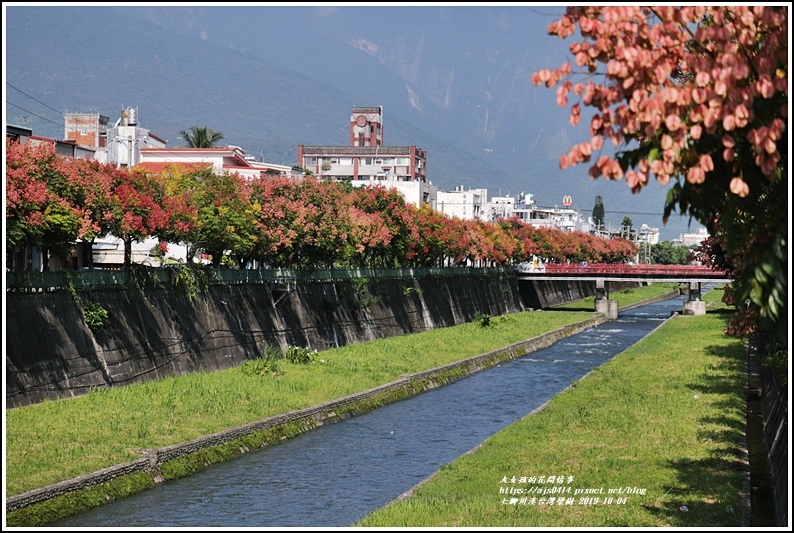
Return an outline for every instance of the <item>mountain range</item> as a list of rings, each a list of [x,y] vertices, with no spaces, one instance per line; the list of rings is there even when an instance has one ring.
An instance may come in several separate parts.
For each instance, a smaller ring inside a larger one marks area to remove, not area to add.
[[[350,7],[327,5],[183,5],[35,6],[4,3],[4,98],[6,123],[31,126],[35,135],[63,138],[63,112],[98,112],[117,120],[125,106],[137,107],[140,125],[175,146],[184,145],[178,133],[197,124],[223,133],[225,141],[268,163],[297,164],[297,145],[348,145],[350,114],[354,106],[383,106],[385,146],[415,145],[427,151],[428,179],[444,191],[459,186],[488,189],[489,195],[534,194],[539,206],[561,205],[563,196],[572,195],[575,207],[589,216],[597,195],[603,196],[607,223],[617,227],[627,215],[637,227],[644,223],[661,229],[661,240],[671,240],[703,226],[674,214],[665,226],[661,215],[667,189],[655,183],[634,196],[624,182],[588,179],[586,165],[560,171],[559,156],[587,137],[586,116],[578,127],[569,126],[567,110],[556,106],[555,90],[531,85],[532,72],[557,67],[569,57],[568,42],[547,34],[546,28],[565,8],[524,5],[397,5]]]

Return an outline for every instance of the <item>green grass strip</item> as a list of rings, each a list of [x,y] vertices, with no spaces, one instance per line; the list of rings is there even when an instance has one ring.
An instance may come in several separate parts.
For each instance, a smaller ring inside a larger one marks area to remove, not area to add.
[[[356,526],[385,527],[739,527],[741,515],[742,455],[745,420],[744,373],[745,344],[722,333],[730,315],[720,312],[722,291],[712,291],[705,296],[709,312],[704,316],[676,317],[650,335],[553,398],[544,409],[517,422],[484,442],[482,446],[446,465],[430,480],[416,488],[410,498],[396,501],[364,517]],[[539,482],[539,477],[554,478],[554,483]]]

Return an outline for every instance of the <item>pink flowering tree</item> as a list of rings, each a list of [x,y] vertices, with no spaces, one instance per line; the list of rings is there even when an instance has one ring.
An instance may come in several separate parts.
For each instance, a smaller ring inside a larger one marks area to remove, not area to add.
[[[786,6],[701,6],[687,7],[659,6],[573,6],[547,29],[549,34],[567,38],[579,33],[579,38],[569,46],[574,59],[553,70],[544,69],[533,74],[533,83],[556,89],[558,105],[570,108],[570,123],[576,127],[588,106],[590,140],[575,145],[559,159],[561,169],[583,163],[590,164],[589,177],[624,181],[637,194],[653,179],[669,188],[665,208],[664,221],[675,211],[693,216],[724,243],[723,261],[742,253],[741,269],[736,271],[732,289],[738,303],[751,302],[759,318],[756,326],[776,332],[780,342],[786,343],[788,171],[788,26]],[[715,268],[731,268],[716,261]]]
[[[48,144],[34,145],[30,143],[22,144],[6,140],[6,239],[7,255],[23,246],[34,245],[42,248],[45,270],[50,254],[66,261],[79,239],[84,241],[87,264],[91,265],[93,260],[91,253],[93,239],[108,233],[113,215],[111,208],[113,203],[111,189],[118,172],[114,167],[91,160],[65,157],[55,151],[53,146]]]
[[[112,208],[113,214],[110,220],[110,233],[122,239],[124,246],[124,268],[130,268],[132,264],[132,242],[141,242],[153,235],[166,226],[168,222],[168,215],[163,207],[163,196],[162,187],[152,176],[145,172],[133,171],[123,171],[117,174],[118,181],[115,182],[112,191],[113,204]]]

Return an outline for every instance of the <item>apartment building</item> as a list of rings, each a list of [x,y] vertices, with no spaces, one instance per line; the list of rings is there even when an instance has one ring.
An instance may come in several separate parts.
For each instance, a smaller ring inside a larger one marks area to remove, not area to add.
[[[437,191],[437,197],[436,210],[447,216],[470,220],[477,219],[489,220],[483,212],[483,208],[487,203],[487,189],[465,189],[462,185],[457,187],[452,191]]]
[[[109,117],[101,114],[94,110],[89,113],[64,113],[64,139],[74,141],[79,145],[99,148],[103,148],[107,146],[107,137]]]
[[[419,205],[426,203],[435,207],[437,188],[427,181],[426,152],[417,146],[384,146],[383,107],[353,107],[350,117],[348,146],[314,146],[298,145],[298,166],[303,168],[324,179],[343,180],[350,181],[354,187],[379,184],[391,188],[395,188],[405,196],[407,201]]]

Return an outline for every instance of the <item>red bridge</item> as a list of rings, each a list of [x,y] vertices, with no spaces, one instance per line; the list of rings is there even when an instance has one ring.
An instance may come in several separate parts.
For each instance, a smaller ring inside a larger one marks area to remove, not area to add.
[[[651,265],[609,264],[605,263],[591,264],[558,264],[550,263],[538,268],[517,268],[519,279],[536,280],[572,280],[595,279],[607,281],[710,282],[730,282],[731,280],[724,271],[714,270],[709,267],[697,265]]]

